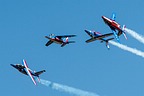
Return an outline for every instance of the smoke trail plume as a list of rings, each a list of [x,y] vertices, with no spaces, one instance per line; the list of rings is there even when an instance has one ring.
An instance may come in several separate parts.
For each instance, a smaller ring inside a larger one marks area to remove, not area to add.
[[[51,82],[51,81],[40,79],[40,83],[44,85],[52,88],[53,89],[60,91],[66,92],[74,95],[81,96],[100,96],[96,94],[91,92],[85,91],[84,91],[80,89],[75,88],[64,85],[56,83]]]
[[[127,28],[125,28],[125,31],[129,34],[134,38],[136,39],[140,42],[144,44],[144,37],[136,32]]]
[[[144,52],[141,51],[134,48],[129,47],[125,45],[117,43],[113,41],[109,41],[109,43],[111,43],[113,45],[118,47],[122,49],[130,52],[136,55],[140,56],[144,58]]]

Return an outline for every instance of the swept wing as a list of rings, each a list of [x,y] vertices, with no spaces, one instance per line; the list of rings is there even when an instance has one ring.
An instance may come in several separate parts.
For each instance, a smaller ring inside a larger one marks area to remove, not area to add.
[[[75,37],[77,35],[63,35],[61,36],[57,36],[55,37],[62,38],[71,37]]]
[[[107,34],[106,34],[94,37],[91,38],[86,41],[87,43],[97,40],[101,40],[103,38],[113,35],[113,33],[109,33]]]
[[[35,85],[36,85],[36,80],[35,82],[34,78],[31,73],[30,69],[29,69],[27,64],[25,60],[23,58],[23,63],[26,69],[28,74]]]

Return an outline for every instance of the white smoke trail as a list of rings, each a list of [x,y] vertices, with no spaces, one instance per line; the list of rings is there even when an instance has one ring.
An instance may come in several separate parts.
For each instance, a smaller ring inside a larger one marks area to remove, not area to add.
[[[84,91],[80,89],[75,88],[64,85],[56,83],[51,82],[51,81],[40,79],[40,83],[46,86],[51,87],[51,88],[56,90],[65,92],[79,96],[100,96],[96,94],[91,92],[85,91]]]
[[[109,43],[110,43],[115,46],[116,46],[122,49],[130,52],[135,54],[136,55],[140,56],[144,58],[144,52],[141,51],[134,48],[129,47],[125,45],[117,43],[113,41],[109,41]]]
[[[144,37],[136,32],[127,28],[125,28],[125,31],[134,38],[138,40],[140,42],[144,44]]]

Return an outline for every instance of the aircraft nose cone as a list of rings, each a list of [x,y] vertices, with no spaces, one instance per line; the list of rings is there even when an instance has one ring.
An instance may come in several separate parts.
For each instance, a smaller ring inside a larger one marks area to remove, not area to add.
[[[102,19],[105,19],[104,15],[103,17],[102,15]]]
[[[11,64],[9,65],[13,66],[15,65]]]
[[[84,30],[86,32],[90,32],[88,30]]]
[[[10,65],[14,67],[16,66],[12,64],[11,64]]]
[[[46,39],[48,36],[45,36]]]

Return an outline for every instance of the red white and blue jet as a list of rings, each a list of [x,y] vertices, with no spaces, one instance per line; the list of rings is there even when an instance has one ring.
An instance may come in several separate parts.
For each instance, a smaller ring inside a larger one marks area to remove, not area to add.
[[[109,39],[110,40],[113,40],[115,38],[104,39],[107,37],[113,35],[113,33],[103,34],[102,34],[99,32],[88,30],[84,30],[91,38],[87,40],[86,39],[86,43],[87,43],[97,40],[101,40],[101,44],[102,42],[106,42],[106,47],[109,49],[110,48],[108,44]]]
[[[75,37],[77,35],[68,35],[56,36],[53,34],[48,35],[50,36],[46,36],[44,37],[50,40],[44,45],[47,46],[48,46],[53,43],[61,44],[61,47],[65,46],[67,44],[71,43],[75,43],[75,41],[69,41],[69,37]]]
[[[33,71],[30,69],[29,68],[25,60],[23,58],[22,63],[24,64],[19,64],[13,65],[15,64],[9,64],[18,70],[20,72],[26,75],[30,76],[31,79],[36,86],[37,84],[35,80],[35,78],[36,76],[37,77],[39,82],[40,82],[39,75],[43,73],[43,72],[47,72],[45,70],[39,71],[37,72]],[[35,77],[34,77],[34,76],[35,76]]]
[[[112,16],[112,18],[110,19],[104,16],[102,16],[103,21],[104,19],[105,24],[107,24],[111,29],[114,34],[115,37],[118,42],[120,43],[119,37],[122,33],[127,40],[127,38],[125,32],[125,27],[127,26],[123,25],[122,29],[120,25],[121,24],[118,24],[115,20],[116,16],[117,15],[113,13]],[[116,31],[117,29],[118,33]]]

